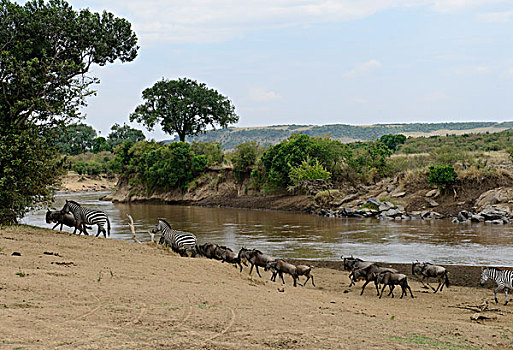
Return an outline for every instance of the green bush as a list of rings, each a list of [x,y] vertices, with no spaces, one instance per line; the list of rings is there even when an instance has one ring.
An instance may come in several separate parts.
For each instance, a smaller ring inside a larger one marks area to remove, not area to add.
[[[428,181],[430,185],[435,185],[440,189],[441,193],[455,184],[457,179],[457,175],[452,165],[443,165],[441,166],[430,166],[429,169]]]
[[[242,143],[242,144],[236,146],[234,152],[230,154],[230,159],[232,163],[235,175],[238,181],[242,181],[244,178],[250,174],[252,168],[256,163],[259,158],[263,152],[262,148],[257,142],[253,141],[253,142]]]
[[[304,181],[320,179],[325,180],[330,180],[332,174],[324,168],[320,163],[318,159],[311,161],[308,159],[302,162],[299,166],[292,167],[289,173],[290,181],[296,186]]]
[[[207,166],[213,166],[222,164],[224,160],[224,154],[220,142],[192,142],[191,148],[195,155],[205,155],[207,162]]]

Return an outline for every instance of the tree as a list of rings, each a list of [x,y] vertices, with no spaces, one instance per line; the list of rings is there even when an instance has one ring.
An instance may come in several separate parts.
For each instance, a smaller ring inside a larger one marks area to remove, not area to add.
[[[131,127],[125,123],[121,126],[116,123],[111,128],[111,132],[108,136],[108,142],[111,148],[113,149],[123,143],[127,141],[134,143],[145,140],[145,136],[142,131]]]
[[[394,135],[392,134],[388,134],[380,137],[379,141],[386,145],[391,151],[395,152],[399,146],[399,145],[404,144],[406,140],[406,136],[401,134]]]
[[[112,150],[112,148],[104,137],[98,137],[93,140],[93,145],[91,151],[91,152],[95,153],[99,153],[105,151],[111,152]]]
[[[83,123],[79,123],[75,124],[72,124],[63,129],[61,134],[56,140],[56,145],[61,152],[72,155],[76,155],[91,150],[95,144],[95,140],[97,136],[97,132],[90,126]]]
[[[58,174],[59,163],[54,141],[58,133],[57,125],[62,125],[80,117],[80,107],[86,105],[86,98],[95,92],[90,87],[99,80],[87,74],[93,63],[102,66],[117,60],[124,62],[133,61],[137,54],[137,39],[129,22],[105,11],[101,14],[84,10],[76,11],[64,0],[31,0],[22,5],[5,0],[0,1],[0,108],[0,224],[14,223],[30,208],[48,200],[52,194],[51,187]]]
[[[163,131],[169,134],[177,133],[180,141],[185,141],[185,136],[193,136],[205,131],[208,126],[215,128],[216,126],[225,127],[238,121],[238,117],[235,113],[235,109],[230,100],[213,89],[209,88],[205,84],[186,78],[181,78],[177,80],[161,80],[142,92],[142,96],[145,102],[137,107],[130,116],[130,120],[142,123],[151,131],[158,122],[162,127]]]
[[[456,183],[457,179],[457,175],[452,165],[443,165],[441,166],[430,166],[429,169],[428,182],[432,185],[436,185],[442,193],[447,189],[451,187]]]

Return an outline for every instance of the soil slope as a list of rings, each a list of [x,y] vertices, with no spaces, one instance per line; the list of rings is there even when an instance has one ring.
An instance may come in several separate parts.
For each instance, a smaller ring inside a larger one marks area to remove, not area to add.
[[[326,268],[314,268],[316,287],[309,286],[293,288],[287,276],[285,286],[268,281],[267,271],[262,279],[248,276],[247,268],[241,273],[230,265],[201,258],[181,258],[152,244],[138,244],[107,239],[79,236],[23,226],[0,228],[0,348],[5,349],[417,349],[511,349],[513,345],[513,306],[492,305],[493,294],[490,288],[482,288],[453,286],[439,294],[429,292],[410,280],[415,298],[386,297],[378,299],[372,286],[368,287],[363,296],[359,295],[360,286],[349,288],[347,272]],[[469,319],[475,312],[465,308],[473,308],[489,301],[489,307],[496,310],[480,313],[493,319],[479,322]]]

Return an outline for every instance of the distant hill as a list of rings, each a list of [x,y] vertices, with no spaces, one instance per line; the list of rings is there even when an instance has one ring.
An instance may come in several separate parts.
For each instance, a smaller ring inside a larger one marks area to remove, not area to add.
[[[378,124],[366,126],[359,126],[343,124],[323,125],[280,125],[264,127],[232,127],[224,129],[213,130],[197,136],[187,138],[187,141],[220,142],[226,150],[232,149],[239,144],[250,141],[256,141],[263,145],[273,145],[295,133],[303,133],[312,136],[328,136],[346,143],[357,141],[374,140],[386,134],[402,134],[415,137],[452,134],[493,133],[513,128],[513,121],[509,122],[470,122],[436,123],[390,124]]]

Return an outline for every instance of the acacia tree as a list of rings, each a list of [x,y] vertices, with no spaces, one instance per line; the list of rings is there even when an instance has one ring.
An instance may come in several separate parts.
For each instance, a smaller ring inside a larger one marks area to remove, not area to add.
[[[177,133],[180,141],[185,141],[185,137],[196,135],[205,131],[208,126],[215,128],[216,126],[225,127],[238,121],[238,117],[235,113],[235,109],[230,100],[213,89],[209,88],[205,84],[186,78],[181,78],[177,80],[161,80],[142,92],[142,96],[145,102],[137,107],[130,116],[130,120],[142,123],[151,131],[158,122],[162,127],[163,131],[169,134]]]
[[[102,66],[118,59],[123,62],[134,60],[137,54],[137,39],[129,22],[108,12],[98,13],[91,12],[87,9],[76,11],[64,0],[33,0],[21,5],[5,0],[0,1],[0,109],[0,224],[13,223],[30,208],[49,199],[51,192],[50,187],[55,181],[58,174],[57,153],[54,147],[58,126],[80,117],[79,107],[86,104],[86,97],[94,93],[90,86],[99,80],[87,74],[93,63]]]
[[[111,132],[108,136],[108,140],[109,146],[113,149],[123,143],[127,141],[134,143],[145,140],[145,136],[142,131],[134,128],[132,128],[128,125],[126,123],[122,126],[116,123],[111,128]]]

